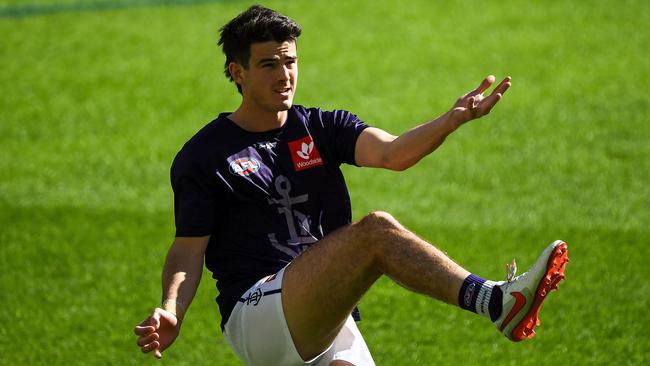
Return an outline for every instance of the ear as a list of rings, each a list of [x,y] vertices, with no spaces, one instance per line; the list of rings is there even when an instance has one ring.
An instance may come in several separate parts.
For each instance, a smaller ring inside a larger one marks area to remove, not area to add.
[[[229,63],[228,68],[229,72],[235,83],[239,84],[240,86],[243,82],[244,77],[243,75],[244,71],[244,67],[236,62],[233,62]]]

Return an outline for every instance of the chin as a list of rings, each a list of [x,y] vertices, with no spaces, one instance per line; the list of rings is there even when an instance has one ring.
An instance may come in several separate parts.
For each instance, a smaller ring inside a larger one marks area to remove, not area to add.
[[[281,103],[279,111],[283,111],[287,110],[291,108],[293,104],[293,102],[292,100],[288,100]]]

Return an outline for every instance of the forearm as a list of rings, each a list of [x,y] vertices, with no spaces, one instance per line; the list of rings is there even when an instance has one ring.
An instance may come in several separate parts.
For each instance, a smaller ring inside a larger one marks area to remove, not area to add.
[[[196,251],[189,251],[186,247],[179,245],[175,242],[168,252],[162,275],[163,308],[177,315],[180,322],[184,318],[185,312],[190,305],[198,287],[202,274],[203,260],[203,256],[202,252]]]
[[[489,113],[505,92],[510,86],[511,77],[507,77],[499,84],[489,96],[485,97],[483,93],[494,81],[494,75],[487,76],[478,88],[462,96],[457,100],[452,109],[435,119],[411,129],[397,137],[389,134],[379,128],[368,128],[362,132],[357,141],[355,149],[355,160],[358,165],[369,167],[379,167],[399,171],[407,169],[438,148],[453,131],[466,122],[479,118]]]
[[[411,129],[397,137],[389,144],[384,152],[384,167],[393,170],[404,170],[412,166],[424,157],[431,153],[439,147],[451,133],[457,129],[462,123],[453,118],[451,113],[447,112],[439,117],[426,123],[422,124]]]

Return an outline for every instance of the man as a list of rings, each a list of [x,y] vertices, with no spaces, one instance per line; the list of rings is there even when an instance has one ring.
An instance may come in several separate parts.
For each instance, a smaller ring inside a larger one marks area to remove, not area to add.
[[[397,137],[369,126],[347,111],[328,112],[292,105],[298,78],[296,41],[302,30],[292,19],[260,6],[253,6],[222,27],[220,43],[226,55],[225,71],[242,95],[242,103],[234,113],[223,113],[188,141],[174,160],[171,175],[175,198],[176,237],[169,251],[163,271],[163,304],[134,329],[143,352],[160,357],[179,334],[181,322],[199,284],[204,260],[217,282],[223,334],[238,356],[248,365],[374,365],[373,359],[351,316],[359,300],[378,278],[385,274],[406,288],[488,317],[510,340],[517,341],[533,336],[541,303],[563,277],[567,260],[567,244],[558,240],[547,247],[529,272],[514,278],[514,263],[505,282],[488,281],[468,272],[430,244],[408,231],[387,213],[375,212],[352,224],[349,197],[339,166],[343,163],[396,170],[405,170],[439,147],[448,135],[466,122],[489,113],[511,84],[508,76],[487,96],[482,95],[495,80],[489,75],[478,88],[460,97],[448,112]]]

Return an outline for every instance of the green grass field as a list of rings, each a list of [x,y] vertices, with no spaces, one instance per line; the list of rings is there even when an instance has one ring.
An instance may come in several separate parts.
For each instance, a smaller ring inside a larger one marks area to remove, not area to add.
[[[299,45],[301,72],[296,104],[349,109],[369,123],[395,133],[445,112],[459,95],[475,87],[484,75],[513,76],[513,86],[493,113],[460,129],[437,152],[409,171],[400,173],[345,167],[356,219],[372,210],[387,210],[411,229],[436,244],[473,272],[498,280],[505,278],[504,264],[516,256],[521,270],[527,268],[546,245],[558,237],[569,242],[571,258],[566,280],[545,304],[535,340],[511,344],[483,318],[406,291],[383,279],[367,295],[360,304],[364,319],[359,325],[378,365],[642,365],[650,363],[649,315],[650,203],[650,30],[650,3],[643,1],[496,1],[468,2],[318,1],[267,1],[263,4],[288,14],[304,26]],[[220,334],[214,284],[207,271],[178,340],[161,362],[140,354],[131,330],[160,300],[160,270],[174,231],[168,168],[177,150],[196,131],[221,111],[233,111],[240,97],[222,74],[223,55],[216,45],[218,27],[251,4],[244,1],[112,1],[0,0],[0,343],[0,365],[240,365]]]

